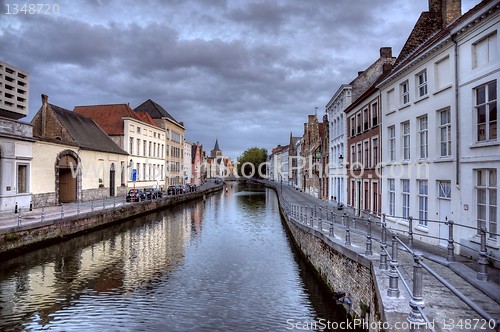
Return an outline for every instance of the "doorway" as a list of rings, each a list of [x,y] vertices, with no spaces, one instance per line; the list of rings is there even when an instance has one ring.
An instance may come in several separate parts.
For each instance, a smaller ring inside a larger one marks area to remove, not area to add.
[[[77,201],[77,173],[78,163],[75,157],[71,155],[67,154],[59,158],[57,167],[58,173],[58,188],[59,202],[64,203]]]
[[[110,196],[113,197],[115,196],[115,168],[114,163],[112,163],[110,169]]]

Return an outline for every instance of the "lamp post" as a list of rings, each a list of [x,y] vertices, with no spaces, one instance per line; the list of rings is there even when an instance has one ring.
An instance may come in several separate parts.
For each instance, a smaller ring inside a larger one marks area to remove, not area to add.
[[[338,199],[338,203],[342,202],[342,194],[341,196],[342,189],[340,185],[339,187],[339,192],[337,193]],[[339,164],[340,167],[343,168],[343,162],[344,158],[342,154],[340,154],[338,158]]]

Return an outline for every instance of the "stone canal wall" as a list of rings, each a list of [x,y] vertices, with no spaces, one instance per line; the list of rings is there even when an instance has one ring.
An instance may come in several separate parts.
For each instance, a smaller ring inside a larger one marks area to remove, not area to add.
[[[332,292],[336,292],[340,291],[344,292],[351,302],[350,308],[345,306],[353,318],[367,318],[371,321],[381,321],[380,310],[378,303],[374,281],[372,275],[372,266],[371,261],[346,247],[332,241],[326,236],[318,231],[290,220],[283,214],[287,227],[293,238],[294,243],[316,271],[317,275],[328,287]]]
[[[0,234],[0,256],[12,256],[19,252],[43,245],[49,243],[65,240],[69,237],[94,229],[103,227],[158,210],[184,203],[222,189],[222,184],[202,191],[176,196],[170,196],[153,201],[148,201],[138,202],[114,208],[110,208],[66,217],[27,225],[13,227]]]

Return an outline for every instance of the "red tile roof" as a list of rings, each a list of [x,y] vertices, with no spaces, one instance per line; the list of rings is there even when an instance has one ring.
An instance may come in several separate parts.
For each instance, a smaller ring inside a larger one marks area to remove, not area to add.
[[[128,117],[144,122],[151,125],[158,126],[155,122],[149,115],[145,114],[147,116],[140,115],[132,110],[127,104],[110,104],[106,105],[76,106],[73,111],[84,115],[92,119],[109,135],[124,135],[124,122],[123,118]]]
[[[140,119],[141,121],[157,127],[159,127],[161,128],[155,121],[148,113],[136,112],[134,110],[135,115],[137,115]]]

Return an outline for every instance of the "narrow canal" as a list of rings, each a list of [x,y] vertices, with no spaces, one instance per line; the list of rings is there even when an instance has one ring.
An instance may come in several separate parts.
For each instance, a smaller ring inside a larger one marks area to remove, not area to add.
[[[38,250],[0,263],[0,330],[115,331],[279,331],[297,329],[320,330],[327,324],[346,320],[344,308],[333,304],[331,298],[321,287],[295,251],[281,223],[276,196],[272,190],[228,183],[228,190],[178,208],[158,212]]]

